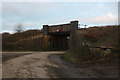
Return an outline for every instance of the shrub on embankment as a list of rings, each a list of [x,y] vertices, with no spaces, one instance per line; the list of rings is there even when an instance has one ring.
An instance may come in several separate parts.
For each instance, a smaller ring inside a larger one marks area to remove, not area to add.
[[[120,45],[119,40],[120,42],[119,36],[118,38],[120,31],[120,26],[104,26],[102,27],[94,27],[83,29],[77,30],[71,37],[74,39],[71,39],[71,43],[70,47],[71,47],[70,51],[63,55],[64,58],[72,62],[80,63],[83,62],[81,63],[95,62],[99,62],[103,61],[108,62],[113,62],[117,60],[118,58],[118,54],[120,51]]]
[[[42,47],[43,44],[41,36],[42,36],[41,31],[39,30],[29,30],[27,31],[22,32],[11,34],[7,33],[3,33],[2,36],[2,50],[5,51],[38,51],[42,50],[43,46]]]

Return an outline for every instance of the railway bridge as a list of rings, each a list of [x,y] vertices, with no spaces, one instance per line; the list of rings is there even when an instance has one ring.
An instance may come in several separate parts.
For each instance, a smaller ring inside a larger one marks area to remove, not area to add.
[[[69,49],[70,41],[70,39],[73,37],[71,36],[74,32],[74,31],[78,29],[78,21],[71,21],[71,22],[66,24],[52,25],[48,26],[50,25],[43,25],[43,33],[44,37],[43,38],[44,44],[44,48],[47,50],[65,50]]]

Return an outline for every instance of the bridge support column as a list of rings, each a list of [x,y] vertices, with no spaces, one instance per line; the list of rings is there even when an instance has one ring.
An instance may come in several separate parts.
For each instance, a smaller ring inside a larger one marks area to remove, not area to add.
[[[71,23],[70,36],[70,49],[73,50],[75,49],[77,44],[76,45],[75,32],[78,28],[78,21],[72,21],[69,23]]]
[[[44,50],[49,50],[49,35],[45,34],[44,37],[43,41],[44,39],[43,43],[44,41],[44,47],[43,45]]]
[[[71,21],[70,24],[71,25],[70,32],[72,32],[78,29],[78,21]]]
[[[43,25],[43,32],[44,34],[48,34],[49,26],[47,25]]]

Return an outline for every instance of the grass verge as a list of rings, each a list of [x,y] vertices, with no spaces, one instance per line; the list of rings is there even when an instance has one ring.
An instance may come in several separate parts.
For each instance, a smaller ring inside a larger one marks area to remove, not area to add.
[[[67,52],[68,53],[64,53],[62,56],[62,58],[63,58],[68,61],[73,63],[82,64],[96,63],[105,63],[109,64],[110,63],[118,63],[118,57],[119,57],[118,53],[113,53],[110,55],[104,57],[102,56],[98,58],[94,57],[93,58],[92,60],[87,59],[86,61],[86,55],[82,55],[82,56],[75,53]]]

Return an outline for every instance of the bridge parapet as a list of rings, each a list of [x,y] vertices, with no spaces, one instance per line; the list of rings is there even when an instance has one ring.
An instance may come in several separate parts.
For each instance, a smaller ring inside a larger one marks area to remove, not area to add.
[[[43,32],[44,34],[55,33],[66,33],[70,34],[71,31],[74,31],[78,29],[78,21],[71,21],[70,23],[57,25],[50,25],[52,26],[47,25],[43,25]]]

